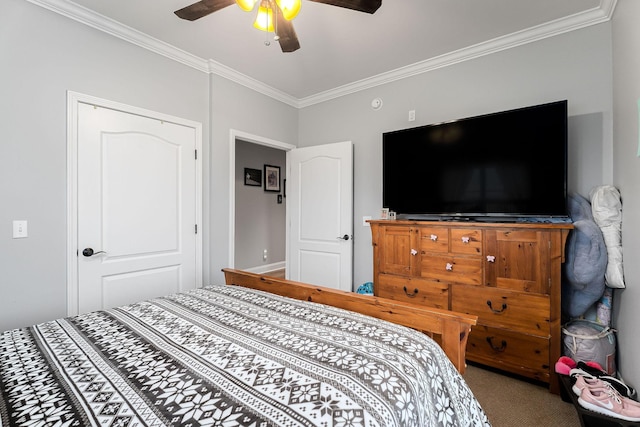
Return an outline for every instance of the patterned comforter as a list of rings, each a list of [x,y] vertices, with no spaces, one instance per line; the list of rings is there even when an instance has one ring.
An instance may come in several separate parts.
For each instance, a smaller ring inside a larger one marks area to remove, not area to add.
[[[437,344],[425,335],[401,326],[337,308],[282,297],[250,289],[224,285],[212,286],[104,311],[99,311],[5,332],[0,337],[0,427],[9,426],[305,426],[473,426],[490,425],[469,388]]]

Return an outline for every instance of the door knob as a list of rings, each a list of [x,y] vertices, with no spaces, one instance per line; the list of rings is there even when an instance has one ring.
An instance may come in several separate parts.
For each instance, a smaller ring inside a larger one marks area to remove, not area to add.
[[[337,237],[337,239],[344,240],[349,240],[350,236],[349,238],[349,235],[345,234],[345,235],[341,237]]]
[[[101,251],[93,252],[95,251],[91,248],[85,248],[82,252],[83,256],[87,257],[91,257],[91,256],[102,253],[106,253],[105,251]]]

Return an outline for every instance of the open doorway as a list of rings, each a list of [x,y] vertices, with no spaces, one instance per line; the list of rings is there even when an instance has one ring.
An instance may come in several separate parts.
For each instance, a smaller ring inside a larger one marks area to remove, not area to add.
[[[300,148],[287,144],[232,130],[230,134],[230,173],[229,266],[236,267],[237,218],[236,187],[244,184],[244,165],[236,166],[236,146],[238,140],[269,147],[284,151],[286,156],[286,168],[280,170],[282,196],[287,195],[285,225],[285,278],[318,285],[352,291],[353,267],[353,148],[351,141],[323,144]],[[267,272],[259,266],[254,271],[261,274]],[[267,261],[264,268],[272,269],[267,254]],[[243,168],[243,174],[235,169]],[[258,251],[265,251],[259,245]]]
[[[246,133],[232,130],[230,137],[230,183],[229,266],[259,273],[266,273],[284,269],[286,262],[286,196],[285,192],[286,166],[286,152],[294,148],[293,145]],[[277,182],[273,181],[273,171],[278,172]],[[270,177],[272,181],[265,186],[265,180]],[[267,170],[269,177],[265,176],[265,165],[269,166]],[[245,169],[252,175],[247,179]],[[259,175],[259,181],[255,178]]]

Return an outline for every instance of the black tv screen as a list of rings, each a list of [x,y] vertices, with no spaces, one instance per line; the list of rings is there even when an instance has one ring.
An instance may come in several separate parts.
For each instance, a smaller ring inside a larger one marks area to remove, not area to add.
[[[398,217],[411,219],[474,218],[482,219],[491,218],[510,220],[521,218],[563,218],[567,216],[567,100],[446,122],[383,133],[383,206],[396,213]]]

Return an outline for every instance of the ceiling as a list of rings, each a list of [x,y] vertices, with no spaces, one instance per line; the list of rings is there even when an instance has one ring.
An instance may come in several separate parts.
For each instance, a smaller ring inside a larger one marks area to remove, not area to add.
[[[252,26],[254,15],[233,5],[193,22],[180,19],[172,13],[196,0],[74,0],[28,0],[106,31],[208,72],[214,72],[265,90],[285,101],[299,106],[317,99],[334,97],[344,93],[484,54],[606,21],[612,15],[616,0],[384,0],[379,10],[373,15],[304,0],[299,15],[292,21],[302,47],[293,53],[282,53],[277,42]]]

